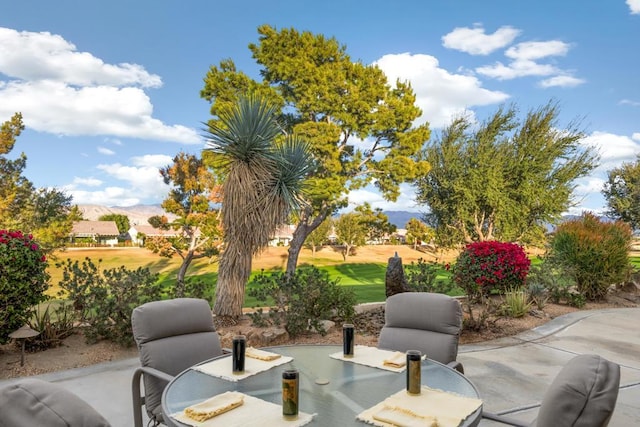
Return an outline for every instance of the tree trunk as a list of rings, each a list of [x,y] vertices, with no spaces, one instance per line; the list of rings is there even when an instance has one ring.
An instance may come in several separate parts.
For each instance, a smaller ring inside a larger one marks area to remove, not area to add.
[[[321,213],[313,219],[313,220],[310,224],[308,223],[309,217],[305,215],[302,217],[295,230],[288,250],[289,255],[287,260],[286,275],[292,277],[295,273],[300,252],[308,235],[314,230],[326,219],[329,214],[329,210]]]
[[[345,244],[345,247],[343,251],[343,261],[346,261],[347,257],[349,254],[350,253],[351,245],[347,244]]]
[[[240,241],[233,241],[221,255],[220,259],[219,272],[216,290],[216,299],[213,311],[216,316],[238,319],[242,316],[242,311],[245,293],[245,286],[251,272],[252,254]]]
[[[177,274],[177,281],[174,293],[176,298],[180,298],[184,297],[185,289],[185,283],[184,283],[186,272],[188,268],[194,257],[193,251],[188,251],[185,257],[183,258],[182,263]]]

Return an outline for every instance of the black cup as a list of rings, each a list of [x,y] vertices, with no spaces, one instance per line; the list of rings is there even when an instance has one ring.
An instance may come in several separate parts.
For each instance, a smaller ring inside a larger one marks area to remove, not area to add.
[[[232,344],[232,372],[235,374],[240,374],[244,373],[245,369],[245,361],[246,341],[245,336],[241,335],[233,337]]]
[[[354,356],[354,352],[355,330],[353,324],[343,324],[343,355],[346,359]]]
[[[421,394],[421,373],[422,355],[420,351],[416,350],[408,350],[406,353],[406,389],[409,394]]]

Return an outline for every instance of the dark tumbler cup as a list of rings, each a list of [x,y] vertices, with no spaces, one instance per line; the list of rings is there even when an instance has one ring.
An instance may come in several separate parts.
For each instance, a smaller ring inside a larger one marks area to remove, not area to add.
[[[406,389],[408,393],[416,395],[421,393],[421,375],[422,355],[420,351],[416,350],[408,350],[406,353],[406,361],[407,365],[406,372]]]
[[[350,358],[354,356],[354,352],[355,330],[353,324],[343,324],[343,356],[346,358]]]
[[[294,419],[298,417],[299,405],[299,372],[296,370],[287,370],[282,373],[282,400],[283,416],[287,419]]]
[[[233,337],[232,344],[232,372],[235,374],[243,374],[245,370],[245,362],[246,340],[245,336],[241,335]]]

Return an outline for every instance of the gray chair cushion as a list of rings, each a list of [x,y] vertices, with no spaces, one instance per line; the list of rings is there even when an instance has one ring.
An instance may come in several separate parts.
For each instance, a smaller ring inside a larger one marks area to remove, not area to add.
[[[456,360],[458,349],[458,343],[462,325],[462,310],[459,302],[455,299],[443,294],[416,292],[407,292],[393,295],[386,300],[385,315],[385,324],[380,333],[378,347],[404,352],[410,349],[419,350],[429,358],[445,364]]]
[[[620,366],[597,355],[581,355],[572,359],[560,372],[556,377],[546,393],[540,408],[537,419],[532,425],[539,427],[560,426],[587,427],[606,426],[613,412],[617,398],[620,379]]]
[[[25,427],[29,426],[48,427],[78,427],[82,426],[93,427],[107,427],[111,425],[100,414],[87,403],[76,395],[57,385],[37,379],[24,379],[0,389],[0,406],[2,414],[0,418],[0,427]]]
[[[195,364],[222,354],[219,337],[213,323],[211,310],[206,300],[190,298],[179,298],[170,300],[156,301],[144,304],[134,309],[132,315],[133,335],[139,350],[141,366],[154,368],[173,376]],[[145,404],[148,413],[159,414],[162,393],[166,385],[166,381],[144,374]]]

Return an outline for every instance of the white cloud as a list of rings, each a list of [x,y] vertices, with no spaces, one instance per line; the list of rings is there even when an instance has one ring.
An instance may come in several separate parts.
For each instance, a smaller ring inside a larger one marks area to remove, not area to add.
[[[73,44],[64,40],[61,36],[45,32],[38,33],[25,31],[19,32],[12,29],[0,27],[0,72],[11,77],[26,81],[39,80],[54,80],[77,86],[99,85],[120,86],[139,85],[145,87],[158,87],[162,85],[161,77],[148,73],[142,66],[135,64],[123,63],[116,65],[106,64],[100,59],[87,52],[78,52]]]
[[[582,140],[580,143],[588,149],[595,150],[600,154],[600,165],[597,171],[605,172],[615,167],[619,166],[624,162],[631,162],[635,161],[637,155],[640,154],[640,138],[634,142],[635,137],[631,137],[604,132],[600,132],[596,131]]]
[[[106,135],[177,142],[193,144],[201,143],[201,138],[194,129],[179,125],[169,126],[152,117],[153,107],[148,96],[140,88],[130,87],[123,88],[103,86],[75,88],[56,81],[36,81],[32,82],[12,82],[0,87],[0,97],[3,101],[0,105],[0,117],[10,117],[16,110],[23,113],[25,125],[37,131],[66,135]]]
[[[542,88],[557,87],[574,87],[585,83],[585,79],[580,79],[572,76],[566,75],[559,75],[561,76],[556,76],[543,80],[539,84]]]
[[[370,204],[373,209],[379,208],[385,211],[400,211],[423,212],[427,210],[426,206],[417,205],[415,201],[415,189],[408,184],[401,184],[400,189],[400,196],[396,202],[386,201],[373,186],[369,186],[363,189],[355,190],[350,192],[348,197],[349,201],[349,205],[344,211],[352,211],[356,206],[364,204],[366,202]]]
[[[640,14],[640,0],[626,0],[626,4],[629,6],[631,14]]]
[[[509,26],[500,27],[497,31],[492,34],[485,34],[485,30],[480,24],[473,28],[463,27],[458,27],[449,33],[442,37],[443,45],[448,48],[462,51],[474,55],[487,55],[494,51],[509,45],[522,31]]]
[[[64,188],[65,192],[73,197],[73,204],[94,204],[106,206],[132,206],[141,204],[141,199],[136,197],[131,197],[132,195],[131,190],[119,187],[108,187],[100,191],[86,191],[76,189],[69,185],[68,187]]]
[[[497,62],[493,65],[484,66],[476,68],[476,72],[483,75],[500,80],[508,80],[521,77],[532,76],[546,76],[555,74],[561,71],[554,66],[547,64],[541,64],[528,60],[517,60],[505,65],[501,62]]]
[[[640,107],[640,102],[627,99],[623,99],[618,102],[619,105],[629,105],[635,107]]]
[[[516,60],[533,60],[540,59],[551,56],[565,56],[569,49],[569,44],[555,40],[539,42],[523,42],[509,48],[505,53],[506,57]]]
[[[108,206],[130,206],[151,201],[154,203],[165,198],[169,191],[169,186],[164,183],[158,169],[172,163],[172,156],[156,154],[134,157],[130,158],[132,166],[119,163],[97,165],[96,169],[101,171],[110,177],[110,182],[119,181],[122,185],[112,185],[105,188],[91,191],[81,189],[82,186],[99,187],[105,183],[97,178],[74,178],[73,183],[62,187],[66,192],[72,196],[74,204],[98,204]]]
[[[100,146],[96,148],[98,152],[104,155],[113,155],[117,154],[113,150],[103,147]]]
[[[631,138],[636,141],[640,141],[640,133],[633,133]]]
[[[500,103],[508,99],[509,95],[499,91],[493,91],[483,88],[480,80],[473,76],[458,74],[453,74],[439,67],[438,59],[429,55],[404,53],[386,55],[375,62],[385,73],[389,81],[393,83],[396,79],[409,80],[416,95],[416,104],[422,109],[423,113],[419,122],[429,121],[432,128],[438,128],[448,125],[453,117],[461,114],[470,113],[468,109],[477,106],[483,106]]]
[[[584,80],[573,76],[568,72],[561,69],[551,64],[537,62],[545,58],[559,56],[566,56],[570,48],[570,44],[556,40],[539,42],[523,42],[511,47],[505,51],[505,56],[512,60],[506,65],[499,61],[491,65],[479,66],[474,70],[481,75],[500,80],[507,80],[530,76],[553,76],[540,82],[539,86],[544,88],[561,86],[562,87],[573,87],[582,84]]]
[[[74,187],[78,185],[83,186],[95,187],[99,186],[103,184],[103,181],[100,180],[95,178],[85,178],[75,177],[73,183]]]
[[[151,155],[138,156],[131,159],[133,165],[143,167],[150,167],[161,168],[167,166],[173,162],[173,157],[167,155],[157,154],[149,154]]]
[[[16,111],[22,111],[26,126],[37,131],[65,135],[107,135],[111,137],[126,137],[194,144],[202,143],[201,138],[194,129],[179,125],[167,125],[152,116],[154,107],[143,88],[158,87],[162,84],[159,76],[148,73],[142,66],[134,64],[109,65],[87,52],[77,52],[75,46],[59,36],[46,32],[19,32],[6,28],[0,28],[0,76],[8,76],[8,80],[0,80],[0,120],[6,120]]]

